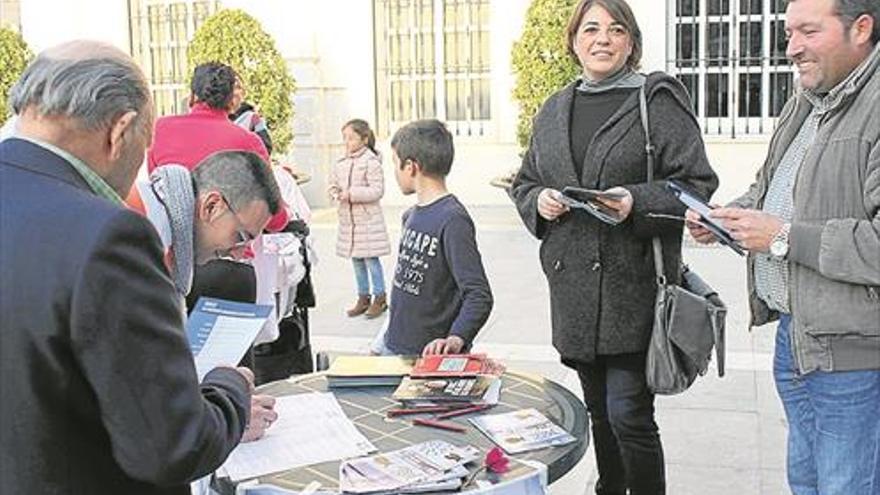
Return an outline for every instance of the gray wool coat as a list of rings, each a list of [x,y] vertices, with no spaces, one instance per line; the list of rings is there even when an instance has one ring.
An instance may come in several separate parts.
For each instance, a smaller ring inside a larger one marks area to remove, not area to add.
[[[647,350],[653,321],[653,307],[656,291],[651,238],[656,235],[661,236],[667,279],[678,282],[683,222],[648,218],[648,212],[683,215],[686,209],[665,187],[666,182],[673,179],[708,199],[718,186],[718,180],[708,161],[698,124],[691,110],[691,103],[683,86],[675,79],[663,73],[648,75],[645,88],[648,100],[649,124],[655,149],[655,181],[648,183],[644,133],[641,125],[637,91],[633,93],[596,133],[587,150],[582,175],[577,178],[570,148],[570,117],[576,83],[570,84],[547,100],[534,119],[531,142],[510,191],[522,219],[529,231],[541,240],[540,261],[549,285],[552,323],[552,341],[564,363],[591,362],[596,356],[640,352]],[[544,188],[560,190],[569,185],[603,190],[620,185],[632,193],[634,201],[631,215],[618,226],[607,225],[583,211],[573,210],[549,223],[537,213],[537,197]]]

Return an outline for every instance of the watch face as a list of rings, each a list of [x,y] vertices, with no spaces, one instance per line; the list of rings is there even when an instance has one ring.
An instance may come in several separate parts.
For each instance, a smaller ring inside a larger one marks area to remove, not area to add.
[[[770,252],[772,256],[778,257],[782,257],[786,255],[788,250],[788,243],[782,240],[778,240],[771,243],[770,248]]]

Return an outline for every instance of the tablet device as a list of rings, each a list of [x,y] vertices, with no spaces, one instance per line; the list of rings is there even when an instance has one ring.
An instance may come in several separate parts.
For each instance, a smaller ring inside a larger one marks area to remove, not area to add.
[[[723,226],[720,222],[710,216],[709,213],[712,208],[698,196],[690,192],[679,184],[673,181],[668,181],[667,186],[683,204],[700,215],[702,225],[713,233],[719,241],[741,255],[747,254],[732,236]]]

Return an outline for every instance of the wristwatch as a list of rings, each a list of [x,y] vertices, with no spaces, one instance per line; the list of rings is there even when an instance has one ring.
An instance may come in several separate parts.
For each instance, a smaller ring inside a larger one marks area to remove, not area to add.
[[[777,259],[784,259],[788,253],[789,249],[789,235],[791,224],[789,223],[785,223],[774,236],[769,247],[770,255]]]

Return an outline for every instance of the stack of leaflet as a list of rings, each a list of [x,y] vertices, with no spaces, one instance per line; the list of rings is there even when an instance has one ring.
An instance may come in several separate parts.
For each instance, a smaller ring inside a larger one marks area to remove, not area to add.
[[[576,440],[572,435],[551,421],[535,409],[530,408],[506,413],[491,415],[484,415],[468,419],[469,421],[509,454],[514,454],[543,448],[568,444]]]
[[[399,386],[391,397],[409,407],[452,404],[464,406],[469,405],[497,404],[500,394],[501,380],[500,376],[504,370],[503,366],[481,354],[464,355],[443,355],[429,356],[418,359],[408,377],[404,377]]]
[[[332,388],[376,386],[396,386],[400,384],[402,377],[409,374],[415,359],[397,356],[340,356],[334,360],[327,372],[328,387]]]
[[[432,440],[398,450],[386,453],[344,461],[340,466],[340,489],[343,493],[376,495],[381,494],[399,494],[443,491],[460,489],[469,472],[465,465],[479,458],[479,451],[471,446],[458,447],[442,440]]]

